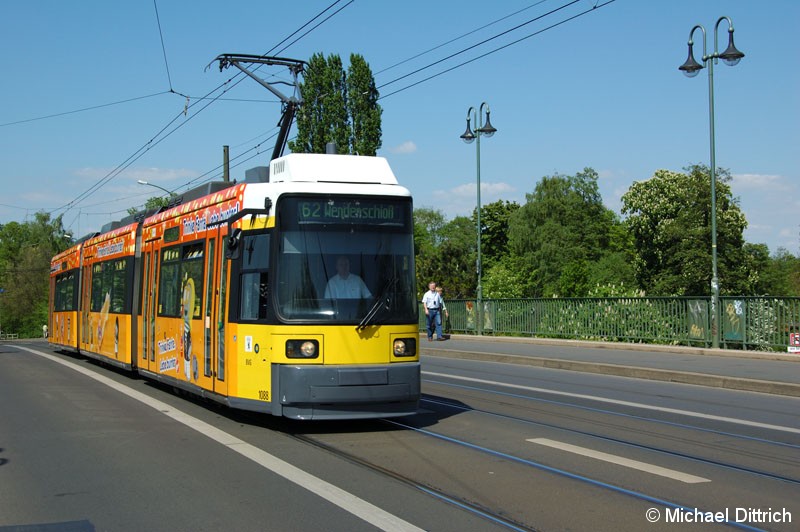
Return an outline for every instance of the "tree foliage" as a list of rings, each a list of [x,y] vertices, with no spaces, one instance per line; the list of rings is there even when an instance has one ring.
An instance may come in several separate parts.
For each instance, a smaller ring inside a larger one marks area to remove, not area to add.
[[[47,314],[50,262],[52,257],[70,246],[70,240],[65,234],[60,216],[52,220],[49,214],[41,212],[35,214],[34,219],[23,223],[13,222],[0,226],[0,287],[4,290],[0,296],[0,326],[3,332],[18,334],[22,337],[40,336],[42,324],[47,323]]]
[[[519,203],[499,200],[481,207],[481,241],[482,267],[485,272],[495,264],[504,260],[508,255],[508,241],[509,221],[511,217],[520,207]],[[476,223],[475,212],[473,212],[473,228]]]
[[[658,169],[649,180],[634,183],[622,197],[624,214],[628,215],[627,224],[636,248],[635,265],[637,282],[649,295],[709,295],[712,269],[711,246],[711,190],[709,169],[701,164],[686,168],[687,174]],[[730,174],[725,170],[718,170],[716,193],[716,214],[718,271],[721,294],[738,294],[749,293],[753,287],[752,262],[748,261],[744,248],[743,232],[747,225],[745,217],[732,195],[729,184]]]
[[[382,109],[378,103],[379,93],[370,68],[363,56],[356,54],[351,54],[346,81],[347,93],[347,103],[351,124],[350,145],[352,154],[374,156],[382,145],[381,134],[381,117]]]
[[[800,296],[800,258],[793,255],[784,248],[778,248],[774,255],[770,256],[768,247],[764,244],[754,244],[746,243],[744,248],[751,274],[750,282],[752,286],[751,295]]]
[[[350,55],[350,65],[346,74],[340,56],[331,53],[326,59],[322,53],[312,55],[304,72],[304,79],[300,86],[301,104],[296,115],[297,135],[289,144],[290,149],[297,153],[324,153],[328,142],[336,142],[337,153],[348,154],[375,155],[381,144],[381,109],[377,102],[379,95],[371,70],[362,56],[355,54]]]
[[[560,297],[640,297],[646,295],[708,295],[710,291],[710,184],[707,168],[693,165],[685,175],[661,170],[649,181],[634,183],[622,199],[628,219],[624,221],[603,205],[598,188],[598,174],[589,168],[573,176],[557,175],[544,177],[527,196],[525,205],[500,201],[483,206],[481,213],[482,230],[483,294],[484,298]],[[717,189],[719,266],[723,294],[750,295],[800,296],[800,258],[783,249],[771,256],[765,244],[745,244],[742,235],[747,223],[729,189],[727,172],[721,171]],[[431,279],[447,287],[448,298],[475,298],[477,284],[475,211],[470,219],[458,217],[449,222],[440,210],[418,209],[414,213],[418,287],[424,288]]]
[[[527,202],[510,216],[508,243],[511,254],[517,258],[517,266],[525,297],[547,297],[556,295],[564,297],[585,296],[595,283],[610,281],[607,267],[612,264],[615,269],[610,277],[621,282],[630,277],[630,272],[626,271],[625,257],[629,250],[617,216],[603,205],[597,184],[598,176],[593,169],[587,168],[573,176],[557,175],[543,177],[532,192],[526,195]]]
[[[414,210],[415,243],[417,284],[421,296],[430,281],[434,281],[446,288],[448,297],[463,298],[474,292],[477,276],[475,268],[476,250],[475,226],[467,217],[457,217],[448,223],[440,211],[424,208]]]
[[[136,214],[142,210],[147,211],[154,209],[168,206],[169,203],[177,196],[173,193],[168,196],[156,196],[148,198],[145,203],[143,209],[138,209],[134,207],[127,209],[127,213],[132,216]]]

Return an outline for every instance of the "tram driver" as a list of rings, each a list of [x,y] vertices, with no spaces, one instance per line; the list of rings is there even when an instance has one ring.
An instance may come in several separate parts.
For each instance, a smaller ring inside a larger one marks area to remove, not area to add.
[[[325,289],[324,296],[327,299],[368,299],[373,296],[362,279],[357,275],[350,272],[350,262],[347,256],[338,256],[336,264],[337,274],[330,278]]]

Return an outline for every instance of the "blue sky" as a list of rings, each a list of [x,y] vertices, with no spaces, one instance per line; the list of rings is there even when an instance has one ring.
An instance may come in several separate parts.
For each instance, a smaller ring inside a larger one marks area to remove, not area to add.
[[[448,218],[471,213],[476,197],[475,146],[460,141],[468,108],[488,101],[497,135],[481,142],[481,196],[484,204],[501,199],[522,203],[543,175],[574,174],[589,166],[597,171],[605,205],[619,213],[621,196],[633,182],[648,179],[659,168],[679,171],[693,163],[709,164],[708,77],[706,71],[689,80],[676,69],[686,58],[689,32],[696,23],[706,26],[709,50],[713,49],[713,24],[724,14],[734,21],[736,46],[747,55],[736,67],[715,66],[716,165],[731,170],[733,191],[748,219],[747,241],[800,254],[800,62],[796,28],[800,20],[800,3],[793,0],[618,0],[549,29],[545,28],[603,4],[603,0],[582,0],[451,58],[442,59],[569,3],[565,0],[525,0],[492,2],[343,0],[334,8],[343,10],[278,54],[306,61],[313,53],[362,54],[370,64],[383,97],[383,146],[379,154],[387,157],[401,183],[413,191],[415,205],[440,209]],[[0,41],[6,61],[0,91],[0,223],[24,220],[40,209],[64,214],[65,224],[76,237],[94,230],[160,191],[136,183],[140,178],[171,190],[218,175],[223,145],[229,145],[234,163],[253,157],[232,170],[232,178],[242,179],[247,168],[268,163],[280,107],[273,95],[247,78],[212,103],[200,98],[232,76],[235,70],[204,69],[220,53],[264,54],[331,4],[334,0],[295,2],[229,0],[225,2],[157,0],[160,34],[153,0],[38,1],[1,3]],[[115,175],[94,194],[59,211],[98,181]],[[146,146],[151,148],[121,172],[113,172]],[[720,51],[727,45],[727,24],[720,26]],[[158,132],[177,117],[165,132],[184,124],[165,138]],[[703,40],[697,31],[695,50],[698,61]],[[284,76],[277,68],[263,74]],[[486,53],[468,64],[442,72]]]

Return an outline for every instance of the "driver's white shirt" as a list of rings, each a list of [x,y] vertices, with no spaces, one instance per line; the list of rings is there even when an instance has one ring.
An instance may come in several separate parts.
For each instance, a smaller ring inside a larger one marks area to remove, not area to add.
[[[358,276],[351,273],[346,279],[337,274],[329,280],[325,290],[324,298],[328,299],[366,299],[372,296],[362,279]]]

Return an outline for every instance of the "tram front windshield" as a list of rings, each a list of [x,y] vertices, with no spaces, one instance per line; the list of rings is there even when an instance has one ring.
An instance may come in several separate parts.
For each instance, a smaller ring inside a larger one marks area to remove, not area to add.
[[[281,319],[343,323],[359,323],[366,319],[372,324],[383,324],[417,322],[417,310],[414,280],[412,207],[410,198],[307,197],[282,198],[279,208],[279,239],[276,269],[276,306]]]

